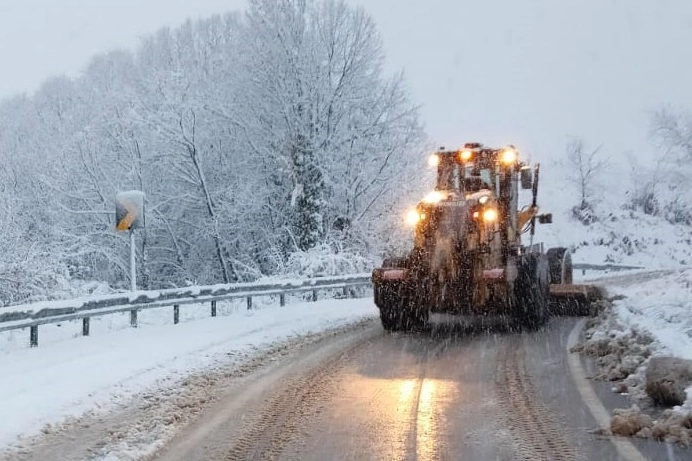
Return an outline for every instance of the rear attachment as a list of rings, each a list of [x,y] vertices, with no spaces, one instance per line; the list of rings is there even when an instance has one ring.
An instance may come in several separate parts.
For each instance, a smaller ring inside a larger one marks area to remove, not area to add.
[[[594,285],[574,284],[551,284],[549,290],[550,297],[549,308],[551,315],[568,316],[592,316],[597,315],[601,307],[601,303],[597,302],[605,299],[605,293],[603,288]]]

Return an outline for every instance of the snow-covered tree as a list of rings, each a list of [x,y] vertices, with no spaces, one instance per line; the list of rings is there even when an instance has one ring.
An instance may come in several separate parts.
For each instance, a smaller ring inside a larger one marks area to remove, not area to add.
[[[601,146],[588,150],[581,139],[575,139],[568,144],[566,152],[567,163],[566,165],[569,171],[568,180],[576,187],[580,203],[572,208],[573,217],[584,224],[590,224],[598,219],[594,208],[595,202],[599,197],[600,181],[609,168],[609,162],[605,159],[599,158]]]
[[[15,302],[70,277],[106,280],[114,286],[128,287],[128,246],[126,236],[114,231],[114,195],[121,190],[142,190],[146,196],[146,229],[138,231],[139,280],[147,287],[243,280],[283,271],[302,270],[312,273],[362,269],[383,246],[387,230],[400,223],[397,211],[408,198],[400,185],[414,185],[423,136],[415,108],[408,100],[401,75],[383,76],[381,44],[372,20],[361,9],[349,7],[343,1],[252,0],[247,15],[229,14],[164,29],[145,39],[135,52],[119,51],[96,56],[78,79],[58,78],[47,82],[35,95],[0,102],[0,182],[3,192],[0,208],[13,219],[4,221],[7,253],[0,252],[0,288],[11,294],[1,302]],[[40,258],[46,270],[15,277],[33,280],[23,292],[2,283],[2,276]]]
[[[347,236],[361,242],[377,227],[380,212],[402,196],[392,192],[412,172],[413,156],[421,150],[422,133],[417,121],[415,108],[408,102],[399,76],[389,80],[382,76],[383,57],[381,43],[372,20],[360,9],[348,7],[344,2],[330,0],[318,3],[305,0],[253,0],[247,16],[242,43],[246,44],[243,61],[244,91],[241,96],[239,119],[234,121],[246,136],[250,150],[262,160],[260,167],[272,180],[265,195],[266,205],[272,212],[269,221],[276,234],[285,236],[276,242],[283,252],[304,251],[329,238]],[[379,211],[377,204],[386,204]]]
[[[674,112],[667,109],[663,109],[653,114],[651,122],[651,133],[655,141],[659,144],[661,151],[655,175],[656,182],[652,188],[652,193],[664,217],[672,223],[679,223],[692,225],[692,191],[689,186],[692,182],[692,116],[685,112]]]

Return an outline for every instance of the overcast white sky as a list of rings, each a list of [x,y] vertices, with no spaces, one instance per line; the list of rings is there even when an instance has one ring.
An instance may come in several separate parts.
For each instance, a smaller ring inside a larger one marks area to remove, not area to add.
[[[603,152],[617,156],[626,151],[645,154],[648,149],[648,113],[664,105],[692,110],[692,66],[690,48],[692,41],[692,2],[685,0],[535,0],[526,3],[513,0],[461,1],[457,0],[347,0],[351,3],[363,5],[379,25],[387,53],[389,70],[404,69],[413,99],[422,105],[423,122],[434,141],[452,147],[471,139],[491,144],[513,143],[539,158],[562,155],[566,141],[577,135],[589,145],[603,144]],[[117,48],[134,48],[141,37],[165,25],[177,25],[188,17],[197,18],[245,7],[245,0],[0,0],[0,97],[35,91],[45,78],[59,74],[76,75],[93,54]]]

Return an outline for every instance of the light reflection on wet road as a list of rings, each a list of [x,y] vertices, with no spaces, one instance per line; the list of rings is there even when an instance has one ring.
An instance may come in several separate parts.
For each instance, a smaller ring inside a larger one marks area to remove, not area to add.
[[[298,458],[308,460],[326,459],[338,453],[338,459],[366,460],[371,459],[394,460],[476,460],[480,459],[503,460],[517,459],[517,450],[512,434],[506,426],[506,419],[496,387],[498,352],[509,337],[502,333],[475,333],[460,335],[455,331],[447,331],[436,334],[384,334],[353,355],[341,372],[338,386],[319,420],[297,446],[287,449],[285,459]]]
[[[465,461],[488,460],[594,460],[613,461],[621,459],[608,439],[594,434],[597,424],[582,404],[567,367],[566,339],[577,320],[558,317],[540,332],[526,333],[473,331],[459,328],[443,328],[420,334],[388,334],[373,324],[351,334],[314,347],[293,360],[248,381],[240,392],[231,394],[216,406],[223,415],[210,415],[188,433],[183,433],[161,453],[160,460],[232,460],[251,459],[306,460],[452,460]],[[652,455],[649,459],[668,459]]]

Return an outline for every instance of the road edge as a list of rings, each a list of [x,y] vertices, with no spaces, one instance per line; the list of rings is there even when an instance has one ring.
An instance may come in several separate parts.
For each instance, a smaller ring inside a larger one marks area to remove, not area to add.
[[[570,372],[583,401],[602,430],[609,430],[610,424],[610,414],[599,399],[588,380],[585,372],[581,364],[579,355],[569,352],[577,343],[586,321],[586,319],[580,319],[569,334],[566,347]],[[614,436],[608,437],[620,455],[626,459],[632,461],[648,461],[635,446],[635,445],[628,440]]]

